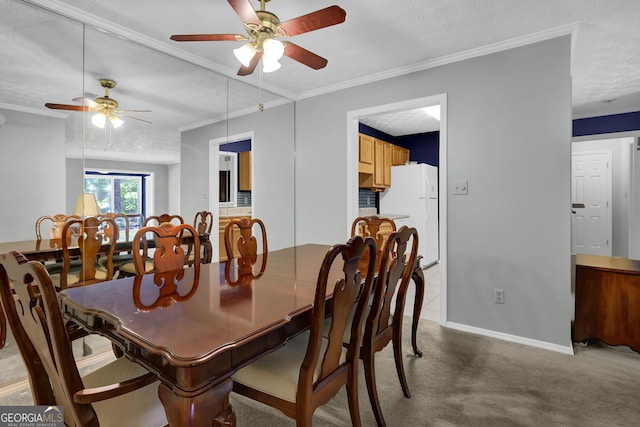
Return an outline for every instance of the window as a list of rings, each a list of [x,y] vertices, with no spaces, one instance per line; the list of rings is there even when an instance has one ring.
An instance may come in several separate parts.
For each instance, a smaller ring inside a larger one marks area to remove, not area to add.
[[[138,173],[128,173],[106,172],[87,170],[85,174],[84,187],[84,191],[95,194],[98,204],[101,213],[111,212],[129,214],[142,214],[146,216],[145,199],[145,180],[150,174]]]

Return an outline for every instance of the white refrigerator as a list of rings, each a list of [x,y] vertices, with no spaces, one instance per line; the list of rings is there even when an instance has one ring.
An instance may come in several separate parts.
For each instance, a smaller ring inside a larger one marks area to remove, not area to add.
[[[419,240],[418,254],[422,255],[421,265],[426,268],[439,260],[438,182],[438,167],[426,164],[408,164],[410,165],[395,166],[391,168],[391,187],[380,194],[380,214],[404,214],[409,215],[408,219],[402,221],[403,225],[415,227],[418,232]]]

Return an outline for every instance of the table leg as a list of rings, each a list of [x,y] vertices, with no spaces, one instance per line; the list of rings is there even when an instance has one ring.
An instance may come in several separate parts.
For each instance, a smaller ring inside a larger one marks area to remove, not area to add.
[[[229,400],[229,394],[232,389],[232,379],[228,378],[202,393],[193,396],[179,394],[161,382],[158,390],[158,394],[164,406],[170,427],[203,427],[236,426],[235,414]]]
[[[420,265],[420,256],[416,261],[412,275],[412,278],[416,286],[413,316],[412,323],[412,345],[414,352],[417,356],[422,357],[423,353],[417,346],[417,332],[423,301],[425,289],[425,280],[423,271]]]

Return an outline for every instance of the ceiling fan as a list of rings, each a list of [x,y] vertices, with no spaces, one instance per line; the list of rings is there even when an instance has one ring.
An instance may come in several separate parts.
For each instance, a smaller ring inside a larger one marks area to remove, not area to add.
[[[118,128],[124,123],[120,118],[120,116],[129,118],[148,123],[152,123],[150,121],[128,115],[122,113],[129,112],[151,112],[151,110],[124,110],[118,109],[118,102],[114,99],[109,97],[109,89],[113,89],[116,85],[115,81],[108,79],[99,79],[100,84],[105,90],[105,96],[92,99],[82,97],[74,98],[73,101],[83,105],[74,105],[50,103],[45,104],[46,108],[63,110],[80,111],[95,112],[91,119],[94,126],[101,128],[105,127],[107,118],[114,128]]]
[[[277,38],[285,38],[316,30],[345,22],[346,13],[343,9],[335,5],[283,22],[274,14],[265,10],[265,3],[271,0],[260,0],[261,5],[260,10],[254,10],[248,0],[227,0],[231,6],[244,23],[248,36],[237,34],[207,34],[173,35],[169,38],[175,41],[248,41],[245,45],[233,51],[242,65],[237,74],[243,76],[251,74],[262,58],[264,72],[276,71],[280,66],[279,59],[285,55],[309,67],[317,70],[326,66],[328,61],[324,58],[288,41],[282,42]]]

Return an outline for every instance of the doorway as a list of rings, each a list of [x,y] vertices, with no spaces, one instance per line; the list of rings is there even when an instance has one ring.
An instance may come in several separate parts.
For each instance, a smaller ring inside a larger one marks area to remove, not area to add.
[[[348,136],[347,165],[348,198],[347,203],[347,236],[350,232],[351,221],[358,216],[358,195],[359,191],[358,172],[358,157],[359,145],[358,141],[359,123],[362,118],[376,114],[398,112],[439,105],[441,113],[440,120],[439,156],[439,181],[438,185],[439,203],[438,215],[439,219],[440,253],[439,269],[440,287],[440,313],[439,320],[440,324],[445,325],[447,321],[447,211],[447,127],[447,98],[446,93],[432,96],[420,98],[353,111],[347,113]]]
[[[255,206],[254,199],[246,191],[242,192],[240,181],[244,176],[249,176],[251,181],[253,174],[251,170],[249,174],[243,174],[241,167],[253,168],[253,162],[244,162],[240,165],[241,152],[249,151],[252,155],[254,147],[254,132],[249,132],[216,139],[209,141],[209,191],[208,195],[209,203],[209,210],[214,213],[214,218],[220,218],[224,216],[251,216]],[[212,249],[212,259],[216,260],[220,259],[220,232],[212,232],[210,238]],[[221,202],[221,183],[229,191],[225,200]],[[230,161],[234,163],[233,167],[222,166]],[[235,144],[238,144],[237,153],[233,153]],[[214,230],[219,229],[214,223]],[[224,149],[220,150],[222,145]],[[229,171],[228,175],[225,170]]]
[[[572,210],[572,254],[587,254],[605,256],[612,256],[612,236],[611,165],[611,150],[589,151],[572,153],[572,168],[571,172],[572,180],[571,192]]]

